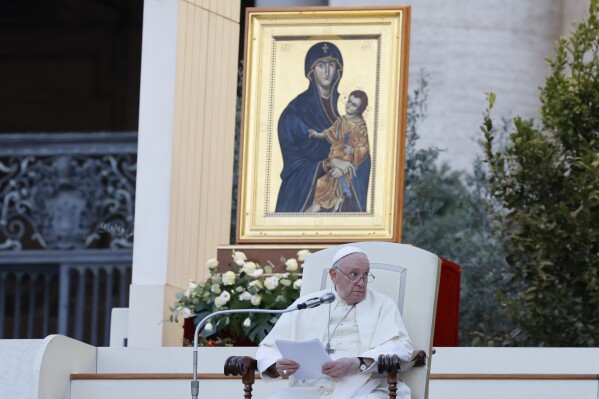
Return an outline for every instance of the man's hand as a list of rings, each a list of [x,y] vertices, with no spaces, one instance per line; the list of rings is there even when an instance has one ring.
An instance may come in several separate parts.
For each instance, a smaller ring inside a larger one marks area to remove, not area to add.
[[[289,376],[294,374],[299,368],[299,364],[291,360],[287,359],[280,359],[266,370],[270,372],[266,374],[274,378],[280,376],[284,378],[288,378]]]
[[[351,178],[355,177],[356,172],[354,167],[351,162],[337,158],[333,158],[332,160],[331,158],[331,165],[334,167],[339,169],[344,174],[342,175],[347,175]]]
[[[348,375],[358,373],[359,371],[359,361],[356,356],[351,358],[343,358],[330,362],[326,363],[323,367],[323,374],[324,374],[334,379],[340,379]]]

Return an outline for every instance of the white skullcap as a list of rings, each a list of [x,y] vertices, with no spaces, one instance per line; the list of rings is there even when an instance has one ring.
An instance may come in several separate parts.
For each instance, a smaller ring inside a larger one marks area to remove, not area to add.
[[[351,246],[346,246],[341,248],[341,249],[337,251],[332,260],[332,264],[334,265],[336,263],[341,259],[351,254],[357,253],[361,253],[365,255],[366,255],[364,251],[359,248]]]

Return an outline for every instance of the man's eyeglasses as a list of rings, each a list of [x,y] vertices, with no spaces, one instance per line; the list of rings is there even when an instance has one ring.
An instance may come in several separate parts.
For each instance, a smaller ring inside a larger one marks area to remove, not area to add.
[[[375,277],[372,273],[368,272],[368,273],[363,275],[359,275],[358,273],[353,272],[348,274],[344,272],[340,269],[340,268],[336,267],[334,268],[339,271],[345,275],[348,279],[348,280],[352,282],[356,282],[361,279],[368,283],[372,282],[375,278]]]

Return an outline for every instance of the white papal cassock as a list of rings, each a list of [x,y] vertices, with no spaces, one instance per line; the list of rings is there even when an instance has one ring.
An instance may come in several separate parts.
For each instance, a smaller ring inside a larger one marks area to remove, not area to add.
[[[311,380],[297,380],[292,376],[290,380],[290,387],[276,393],[269,399],[330,398],[346,399],[373,398],[388,398],[387,378],[378,377],[376,360],[380,354],[396,354],[404,361],[408,360],[413,352],[411,342],[396,304],[389,297],[368,288],[364,299],[353,307],[338,297],[331,304],[289,313],[282,315],[270,333],[261,343],[256,355],[259,369],[263,379],[268,381],[273,379],[262,373],[282,356],[274,341],[278,339],[291,340],[303,342],[313,339],[319,339],[326,345],[331,334],[330,345],[336,351],[330,355],[333,360],[345,357],[364,357],[376,359],[374,364],[364,372],[350,375],[338,380],[327,379]],[[410,399],[410,389],[399,380],[398,385],[397,398]],[[331,291],[325,290],[299,298],[294,304],[301,303],[312,297],[319,296]]]

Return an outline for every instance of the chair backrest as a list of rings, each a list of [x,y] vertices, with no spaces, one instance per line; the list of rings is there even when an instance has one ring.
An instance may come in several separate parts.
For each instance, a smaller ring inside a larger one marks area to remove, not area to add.
[[[328,274],[334,254],[342,247],[348,245],[359,247],[367,254],[371,264],[371,271],[376,278],[368,287],[387,295],[397,303],[415,350],[425,350],[428,357],[426,366],[415,368],[401,375],[401,379],[412,389],[412,398],[424,399],[428,398],[428,385],[430,370],[435,318],[440,275],[440,260],[436,255],[413,246],[386,242],[359,242],[327,248],[312,254],[306,259],[303,268],[301,295],[321,290],[332,285]]]

